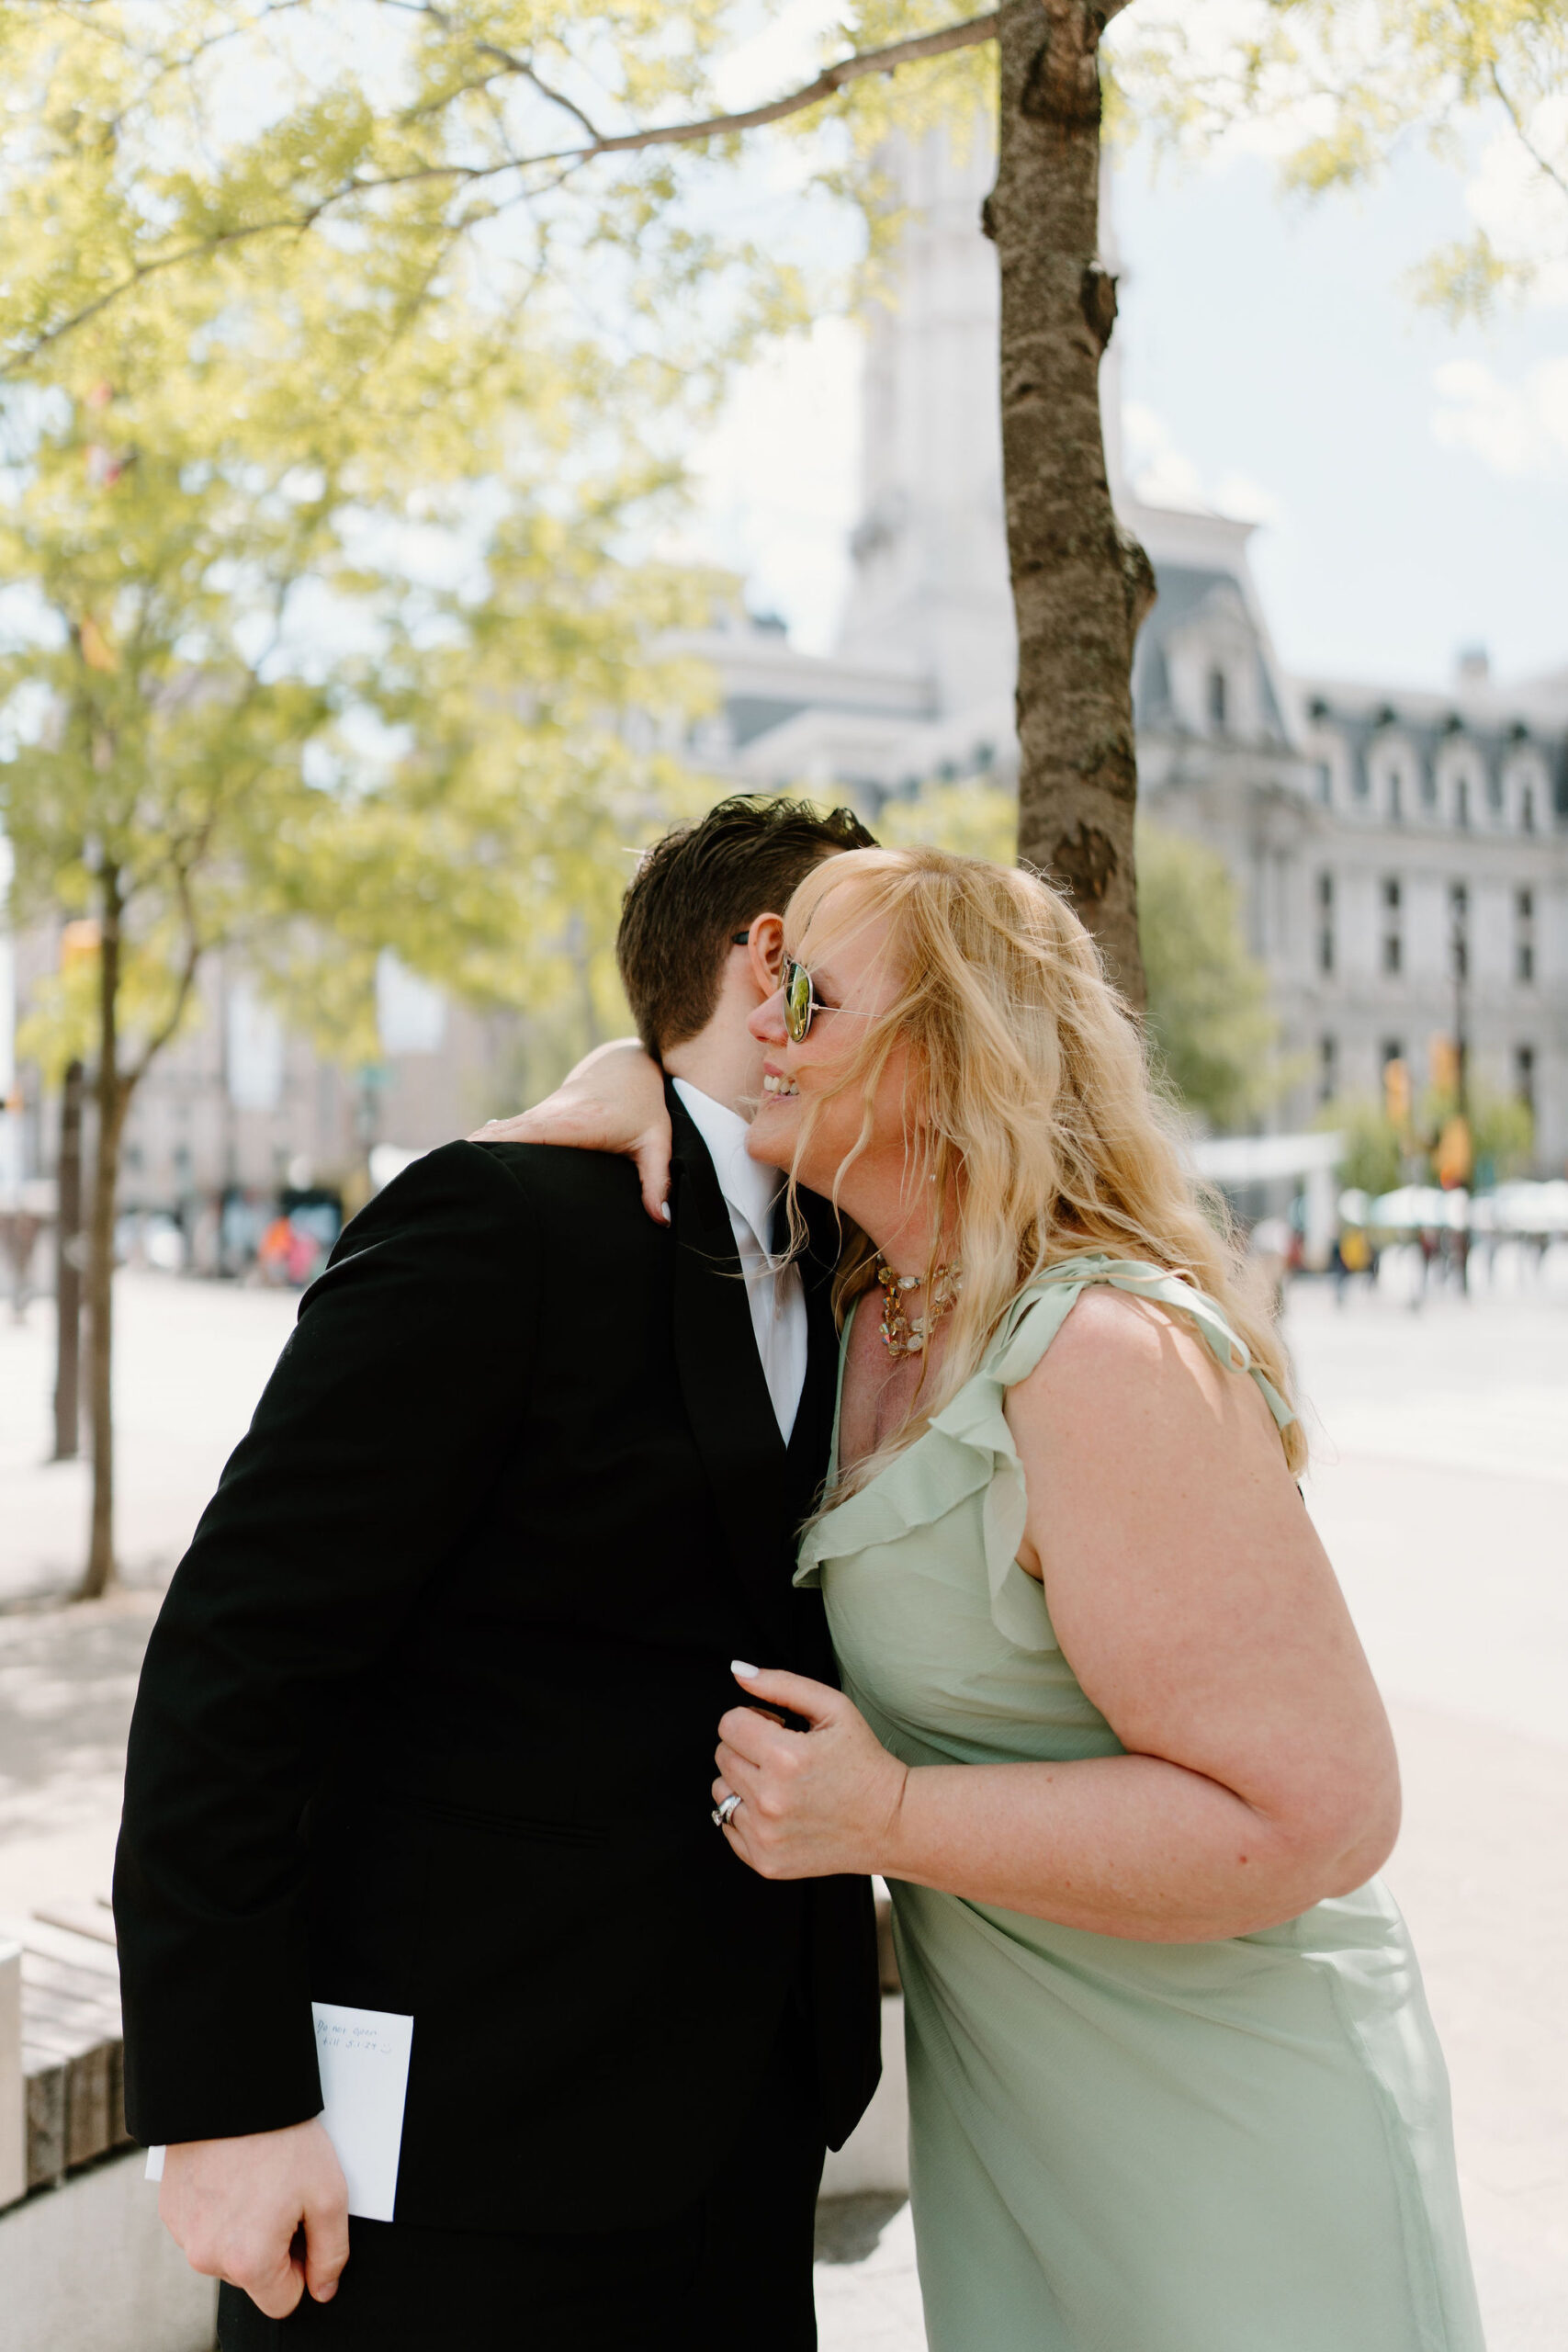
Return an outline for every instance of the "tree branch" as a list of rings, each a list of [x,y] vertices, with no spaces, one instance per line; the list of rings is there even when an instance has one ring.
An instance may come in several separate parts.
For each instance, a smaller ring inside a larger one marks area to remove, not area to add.
[[[999,12],[992,11],[957,24],[847,58],[825,68],[811,83],[761,107],[692,122],[591,137],[585,144],[526,156],[509,156],[493,164],[436,164],[371,178],[355,175],[298,212],[220,231],[137,266],[83,307],[39,333],[0,369],[0,380],[16,374],[44,351],[153,276],[232,245],[273,232],[308,232],[330,211],[355,197],[444,177],[468,184],[547,164],[562,165],[561,178],[604,154],[634,153],[661,145],[700,143],[782,120],[823,103],[853,82],[873,74],[891,74],[902,65],[989,41],[998,34]],[[507,57],[507,68],[525,75],[544,94],[592,128],[579,108],[539,82],[525,61]],[[412,0],[401,1],[414,12],[441,18],[439,11]],[[1128,0],[1109,0],[1101,13],[1118,14]],[[503,59],[508,53],[486,46],[489,52]]]
[[[636,151],[660,144],[694,143],[770,124],[820,104],[853,81],[872,74],[890,74],[905,63],[989,41],[997,37],[1000,13],[995,11],[869,52],[857,53],[824,69],[813,82],[780,98],[750,109],[694,122],[601,137],[583,148],[564,150],[526,159],[530,163],[590,161],[598,154]]]
[[[492,43],[482,42],[478,45],[478,53],[497,60],[502,69],[527,80],[536,91],[549,102],[569,114],[579,123],[592,142],[598,143],[603,137],[596,125],[574,101],[544,82],[530,62]]]
[[[133,1067],[119,1073],[122,1100],[127,1106],[153,1060],[175,1035],[188,1004],[204,950],[191,897],[189,870],[183,862],[176,865],[175,873],[186,936],[186,947],[173,1008],[164,1023],[151,1035]]]
[[[1495,58],[1488,64],[1489,76],[1496,96],[1503,107],[1522,146],[1541,173],[1557,187],[1564,196],[1568,196],[1568,182],[1547,157],[1542,154],[1527,131],[1516,103],[1505,89]]]

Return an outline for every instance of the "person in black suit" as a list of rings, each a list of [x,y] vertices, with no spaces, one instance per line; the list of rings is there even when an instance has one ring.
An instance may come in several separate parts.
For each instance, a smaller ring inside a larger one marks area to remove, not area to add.
[[[626,1160],[543,1146],[462,1141],[415,1162],[354,1219],[334,1249],[169,1589],[147,1652],[131,1729],[115,1892],[124,2003],[127,2120],[134,2138],[168,2146],[160,2210],[197,2268],[219,2276],[222,2352],[290,2342],[373,2347],[798,2352],[814,2345],[810,2223],[825,2147],[841,2145],[874,2091],[880,2064],[874,1920],[864,1879],[768,1883],[736,1860],[711,1818],[715,1724],[735,1698],[729,1662],[760,1657],[832,1679],[819,1600],[792,1588],[793,1538],[825,1472],[837,1353],[828,1294],[837,1227],[819,1209],[802,1254],[784,1263],[768,1174],[736,1148],[761,1066],[747,1019],[777,984],[784,904],[818,860],[869,839],[849,812],[739,798],[656,845],[628,891],[617,948],[643,1041],[662,1057],[676,1150],[667,1231],[646,1216]],[[312,2000],[412,2015],[412,2039],[393,2222],[346,2221],[344,2178],[322,2126]]]

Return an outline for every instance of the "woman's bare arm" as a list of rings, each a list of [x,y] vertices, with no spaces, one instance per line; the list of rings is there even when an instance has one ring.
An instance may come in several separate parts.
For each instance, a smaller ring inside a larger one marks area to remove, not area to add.
[[[655,1221],[667,1223],[672,1134],[663,1091],[663,1073],[636,1039],[614,1040],[585,1056],[554,1091],[531,1109],[508,1120],[492,1120],[468,1139],[479,1142],[508,1141],[584,1148],[631,1156],[637,1168],[644,1206]]]
[[[1023,1565],[1043,1564],[1048,1604],[1065,1655],[1129,1752],[1085,1762],[903,1770],[844,1700],[811,1702],[812,1734],[789,1734],[739,1710],[725,1718],[718,1769],[739,1768],[747,1802],[735,1819],[746,1858],[767,1875],[863,1868],[1092,1931],[1146,1940],[1213,1940],[1273,1925],[1361,1883],[1385,1860],[1398,1826],[1398,1774],[1386,1719],[1334,1577],[1289,1474],[1268,1409],[1252,1381],[1218,1370],[1191,1332],[1165,1315],[1111,1292],[1087,1292],[1040,1365],[1007,1400],[1031,1498]],[[762,1676],[748,1687],[800,1708],[795,1678]]]

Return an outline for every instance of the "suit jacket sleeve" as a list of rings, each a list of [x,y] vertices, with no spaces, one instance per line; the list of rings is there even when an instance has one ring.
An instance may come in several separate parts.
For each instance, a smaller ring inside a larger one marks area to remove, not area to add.
[[[171,1586],[147,1652],[131,1727],[115,1890],[125,2015],[127,2122],[147,2143],[238,2134],[290,2125],[321,2108],[311,2017],[301,1818],[355,1694],[421,1594],[471,1531],[519,1430],[534,1343],[533,1222],[511,1156],[457,1143],[416,1162],[351,1223],[302,1303],[297,1326]]]

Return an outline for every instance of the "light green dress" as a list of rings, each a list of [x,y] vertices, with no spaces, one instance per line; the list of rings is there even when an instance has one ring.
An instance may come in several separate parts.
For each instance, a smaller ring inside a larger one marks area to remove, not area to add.
[[[891,1888],[906,1995],[914,2218],[931,2352],[1479,2352],[1483,2343],[1455,2177],[1447,2079],[1412,1949],[1397,1906],[1377,1880],[1280,1928],[1218,1941],[1170,1946],[1092,1934],[898,1882]],[[1015,1300],[979,1371],[911,1446],[807,1532],[796,1581],[820,1581],[845,1688],[887,1747],[909,1765],[1101,1758],[1122,1750],[1055,1640],[1043,1588],[1015,1563],[1026,1519],[1022,1472],[1002,1412],[1005,1391],[1032,1370],[1087,1283],[1107,1282],[1186,1316],[1224,1367],[1257,1377],[1280,1421],[1289,1414],[1212,1303],[1155,1267],[1087,1255],[1053,1269]]]

